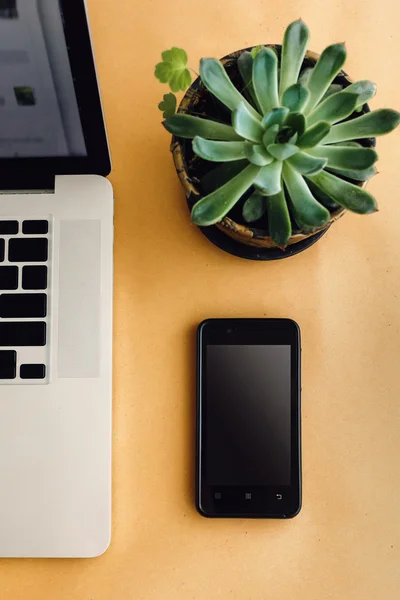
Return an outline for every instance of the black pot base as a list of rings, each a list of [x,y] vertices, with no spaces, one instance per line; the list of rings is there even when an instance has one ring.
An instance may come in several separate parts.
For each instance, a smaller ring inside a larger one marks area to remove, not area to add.
[[[330,225],[324,230],[319,232],[300,242],[290,245],[284,251],[278,248],[261,248],[249,246],[241,243],[235,240],[224,233],[215,226],[203,227],[198,228],[215,246],[230,254],[245,259],[263,261],[278,260],[290,257],[300,253],[315,244],[329,229]]]

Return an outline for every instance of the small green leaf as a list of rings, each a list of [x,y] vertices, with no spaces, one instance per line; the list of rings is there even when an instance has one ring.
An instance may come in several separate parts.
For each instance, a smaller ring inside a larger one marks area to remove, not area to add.
[[[377,172],[376,166],[372,166],[366,169],[358,170],[349,170],[339,169],[328,167],[326,167],[326,170],[338,175],[345,177],[352,180],[361,182],[366,181],[372,178]]]
[[[277,107],[279,108],[274,108],[263,117],[261,124],[266,129],[274,125],[282,125],[289,112],[289,109],[284,107]]]
[[[329,46],[323,51],[311,73],[307,86],[310,92],[310,97],[305,108],[305,114],[309,114],[322,98],[332,82],[340,71],[346,59],[346,50],[344,44],[334,44]]]
[[[304,133],[298,141],[297,145],[302,148],[310,148],[318,144],[328,135],[331,128],[330,124],[326,122],[319,122],[314,125]]]
[[[279,131],[279,125],[277,124],[269,127],[264,134],[263,137],[262,141],[265,148],[267,148],[270,144],[275,142],[277,135]]]
[[[178,113],[166,119],[162,124],[168,132],[179,137],[190,139],[199,136],[208,139],[231,141],[243,141],[242,137],[238,135],[232,127],[228,125],[194,116]]]
[[[357,170],[369,168],[377,161],[378,157],[376,151],[371,148],[359,148],[332,146],[321,145],[311,149],[309,152],[314,156],[326,158],[328,161],[328,166],[334,168],[350,170]]]
[[[333,126],[330,132],[323,143],[330,144],[355,139],[361,139],[383,135],[393,131],[398,125],[400,121],[400,113],[391,109],[379,109],[351,120]]]
[[[172,92],[184,91],[191,85],[191,77],[190,72],[187,67],[187,54],[183,49],[174,47],[170,50],[167,50],[162,53],[162,62],[158,63],[155,68],[155,75],[161,83],[168,83]]]
[[[208,90],[226,106],[232,111],[236,110],[240,104],[244,103],[249,112],[257,119],[261,122],[261,117],[258,113],[234,86],[221,62],[216,59],[208,58],[203,58],[200,62],[200,76],[203,83]]]
[[[298,152],[298,147],[292,144],[287,143],[283,144],[272,144],[268,146],[267,150],[276,160],[280,161],[284,161]]]
[[[296,131],[299,137],[303,135],[306,128],[306,119],[302,113],[297,112],[291,112],[288,116],[285,122],[285,126],[291,128],[295,133]]]
[[[254,192],[245,202],[243,206],[242,213],[244,220],[249,223],[256,221],[262,218],[267,208],[267,197],[258,193],[259,192]]]
[[[309,37],[309,31],[305,23],[301,20],[297,20],[289,25],[285,31],[282,49],[280,84],[280,98],[282,98],[284,93],[289,87],[297,82],[299,74],[307,48]]]
[[[292,229],[290,216],[285,196],[282,189],[278,194],[268,197],[267,202],[267,207],[269,230],[269,234],[276,245],[282,249],[285,249],[292,234]]]
[[[353,113],[357,104],[358,96],[354,94],[344,91],[330,96],[321,102],[310,114],[307,119],[308,126],[311,126],[319,121],[325,121],[331,124],[333,124],[344,119]]]
[[[257,177],[254,182],[254,186],[264,195],[274,195],[280,192],[282,188],[281,178],[282,168],[282,161],[275,161],[270,164],[266,166],[262,167]]]
[[[375,96],[377,87],[373,82],[366,80],[362,80],[357,82],[356,82],[345,88],[346,92],[357,94],[358,98],[356,105],[356,108],[362,107],[366,103]]]
[[[316,175],[308,176],[310,180],[320,188],[338,204],[353,212],[361,214],[367,214],[375,212],[377,209],[376,202],[373,196],[365,190],[358,186],[337,177],[325,171],[322,171]]]
[[[200,226],[205,226],[212,225],[220,221],[233,207],[241,197],[250,188],[260,171],[260,167],[250,165],[222,186],[207,196],[198,201],[194,206],[191,214],[193,222]]]
[[[200,180],[200,189],[203,196],[205,196],[223,185],[242,171],[248,166],[248,160],[241,160],[232,162],[220,163],[214,168],[210,168]]]
[[[282,102],[283,106],[287,107],[291,112],[301,112],[307,102],[310,95],[308,89],[299,83],[297,83],[287,88],[282,97]]]
[[[158,107],[163,113],[163,117],[166,118],[170,117],[174,115],[176,111],[177,100],[174,94],[168,93],[163,96],[163,101],[159,103]]]
[[[288,159],[291,166],[295,168],[299,173],[304,174],[315,174],[322,170],[326,166],[327,162],[327,158],[317,158],[310,155],[304,152],[299,152]]]
[[[265,114],[275,107],[279,107],[278,89],[277,66],[278,61],[275,53],[269,48],[263,48],[257,55],[253,64],[253,83],[255,92],[259,105],[262,109],[263,114]]]
[[[264,130],[259,120],[256,119],[244,103],[241,103],[236,110],[233,111],[232,116],[232,125],[237,134],[246,139],[257,143],[261,143],[264,134]]]
[[[196,136],[194,139],[192,144],[194,153],[202,159],[214,162],[229,162],[239,160],[246,158],[245,150],[246,146],[246,142],[224,141],[212,141]]]
[[[257,109],[261,112],[255,93],[254,88],[252,81],[253,58],[250,52],[246,51],[239,56],[238,62],[238,67],[245,86],[243,92],[247,97],[251,99]]]
[[[296,222],[302,227],[318,228],[326,224],[330,218],[330,214],[328,210],[316,201],[301,174],[294,170],[286,161],[283,166],[283,177],[294,209]]]
[[[273,161],[273,157],[267,152],[263,145],[256,145],[246,141],[245,146],[245,153],[248,160],[253,164],[259,166],[264,166],[271,163]]]
[[[257,46],[252,48],[250,52],[252,58],[255,59],[256,57],[259,53],[264,47],[263,45],[259,45]]]

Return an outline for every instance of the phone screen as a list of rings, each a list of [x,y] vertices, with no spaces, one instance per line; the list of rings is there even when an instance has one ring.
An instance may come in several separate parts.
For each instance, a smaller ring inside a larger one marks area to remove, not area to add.
[[[206,349],[206,392],[207,402],[206,421],[207,439],[205,460],[206,478],[209,485],[256,485],[260,486],[271,485],[284,486],[290,484],[291,428],[291,349],[289,345],[208,345]]]

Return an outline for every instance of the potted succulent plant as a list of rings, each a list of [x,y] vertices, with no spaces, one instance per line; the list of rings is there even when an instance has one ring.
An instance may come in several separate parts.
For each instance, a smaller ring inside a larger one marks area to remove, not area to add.
[[[162,83],[169,83],[172,92],[188,89],[176,113],[176,97],[167,93],[159,106],[164,112],[164,126],[173,136],[171,148],[176,168],[191,208],[192,221],[201,227],[214,226],[240,243],[265,248],[285,249],[324,231],[347,210],[362,214],[372,213],[377,210],[376,200],[365,188],[366,183],[376,172],[375,137],[390,132],[400,123],[400,113],[390,109],[369,110],[367,103],[376,92],[376,85],[369,81],[352,82],[342,70],[346,55],[345,44],[330,44],[320,56],[308,50],[309,31],[305,23],[300,20],[288,25],[282,45],[261,46],[236,52],[221,60],[205,58],[200,62],[200,77],[192,84],[185,51],[176,48],[163,52],[163,61],[156,66],[155,75]]]

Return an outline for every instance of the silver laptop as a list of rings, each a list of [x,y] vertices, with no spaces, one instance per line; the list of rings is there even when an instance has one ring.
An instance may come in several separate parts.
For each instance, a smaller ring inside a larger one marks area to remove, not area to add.
[[[0,0],[0,557],[93,557],[105,552],[110,540],[111,484],[111,406],[113,195],[106,176],[111,168],[84,2],[79,0]]]

